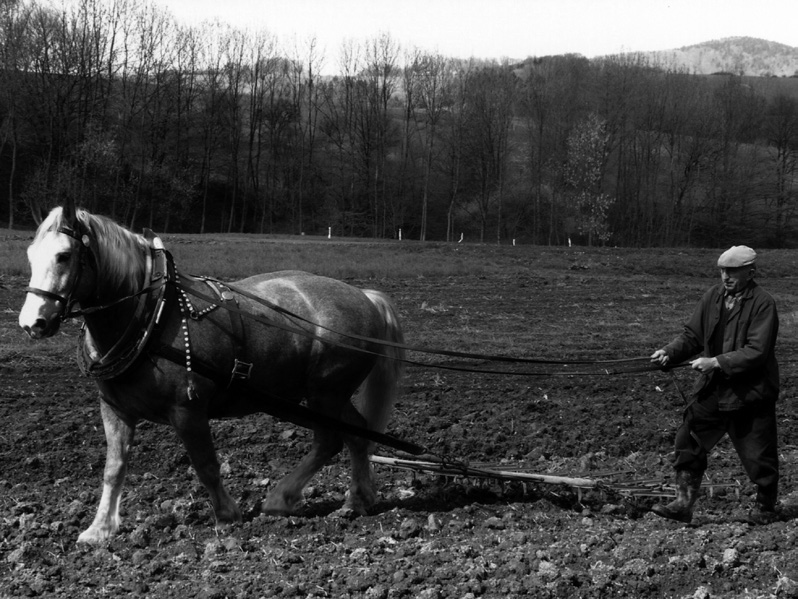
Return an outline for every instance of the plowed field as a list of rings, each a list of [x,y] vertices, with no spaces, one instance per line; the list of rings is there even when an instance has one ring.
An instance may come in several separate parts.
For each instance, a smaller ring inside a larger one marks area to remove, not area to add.
[[[121,533],[100,548],[76,545],[77,535],[89,525],[99,500],[105,445],[95,385],[80,375],[73,357],[79,323],[67,322],[56,338],[36,343],[25,339],[15,322],[27,281],[20,277],[0,278],[0,597],[150,597],[154,598],[345,597],[385,598],[550,597],[798,597],[798,431],[796,391],[798,283],[793,252],[762,252],[759,282],[777,298],[781,317],[782,398],[778,408],[782,453],[781,520],[759,528],[744,521],[754,495],[730,444],[724,440],[714,451],[694,522],[690,527],[659,519],[647,510],[658,495],[671,493],[670,452],[683,403],[677,387],[689,391],[692,372],[625,374],[562,374],[556,365],[541,366],[536,376],[464,372],[434,366],[506,370],[509,366],[422,354],[412,356],[426,366],[408,366],[389,433],[420,443],[439,456],[480,466],[597,480],[605,486],[581,491],[566,485],[512,482],[420,473],[376,465],[380,499],[373,513],[353,520],[336,515],[349,479],[344,453],[310,483],[303,506],[291,517],[262,516],[256,509],[269,489],[308,449],[308,432],[264,415],[213,423],[213,429],[227,487],[246,513],[242,525],[216,527],[208,499],[172,430],[158,425],[141,424],[124,495]],[[512,248],[407,244],[396,249],[410,260],[423,251],[480,265],[476,275],[389,277],[348,282],[386,291],[400,308],[408,344],[461,351],[554,359],[614,359],[646,356],[676,335],[705,288],[716,282],[715,251]]]

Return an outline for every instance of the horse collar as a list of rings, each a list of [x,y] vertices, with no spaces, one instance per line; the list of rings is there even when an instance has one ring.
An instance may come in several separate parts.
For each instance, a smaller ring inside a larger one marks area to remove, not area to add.
[[[166,299],[167,282],[174,281],[174,266],[160,239],[154,236],[151,231],[145,229],[145,234],[150,246],[150,257],[148,261],[148,280],[138,298],[138,304],[129,324],[117,343],[103,355],[98,352],[84,322],[78,346],[78,362],[81,372],[88,377],[101,380],[113,379],[124,373],[140,356],[150,340],[162,314]]]

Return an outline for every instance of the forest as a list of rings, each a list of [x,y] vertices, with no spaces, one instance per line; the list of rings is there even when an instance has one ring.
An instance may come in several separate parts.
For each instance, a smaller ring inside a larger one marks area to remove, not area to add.
[[[590,60],[579,55],[532,57],[520,62],[451,58],[424,49],[403,47],[387,33],[343,42],[335,55],[326,55],[314,39],[280,41],[266,30],[239,29],[218,21],[186,26],[147,0],[77,0],[56,6],[40,1],[0,0],[0,222],[9,228],[31,228],[42,212],[69,196],[88,209],[105,214],[136,230],[146,226],[162,233],[274,233],[497,243],[609,245],[635,247],[723,246],[738,242],[760,247],[794,247],[798,201],[798,78],[750,77],[728,71],[707,76],[649,62],[643,55],[626,54]]]

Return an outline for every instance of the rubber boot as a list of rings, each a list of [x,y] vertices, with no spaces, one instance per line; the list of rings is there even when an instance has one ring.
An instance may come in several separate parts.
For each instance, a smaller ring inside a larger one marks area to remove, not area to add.
[[[748,517],[749,522],[756,525],[763,525],[770,524],[776,521],[779,517],[776,507],[776,502],[777,492],[773,491],[769,492],[764,491],[760,488],[757,493],[756,501],[754,506],[750,511]]]
[[[668,504],[657,504],[652,507],[652,512],[662,517],[685,523],[690,523],[692,519],[693,509],[698,497],[701,481],[701,476],[684,470],[676,471],[676,499]]]

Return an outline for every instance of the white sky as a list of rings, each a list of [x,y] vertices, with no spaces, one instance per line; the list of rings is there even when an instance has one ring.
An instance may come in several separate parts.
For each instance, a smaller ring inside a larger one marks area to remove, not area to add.
[[[285,43],[302,42],[314,35],[324,52],[327,64],[336,63],[343,40],[369,40],[386,31],[404,47],[415,47],[459,58],[514,59],[553,54],[578,53],[588,57],[630,51],[665,50],[730,36],[751,36],[798,47],[798,2],[794,0],[153,0],[159,5],[166,7],[181,21],[191,23],[218,18],[237,26],[264,28]]]

